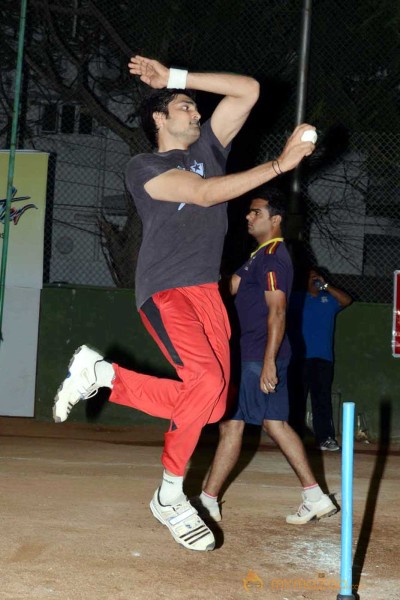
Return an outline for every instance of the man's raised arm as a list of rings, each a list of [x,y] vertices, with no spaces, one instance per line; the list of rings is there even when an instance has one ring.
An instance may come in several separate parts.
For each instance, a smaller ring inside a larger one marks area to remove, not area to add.
[[[213,132],[223,146],[226,147],[230,143],[240,130],[248,117],[259,96],[259,83],[253,78],[241,75],[218,73],[211,73],[207,74],[199,73],[188,73],[188,88],[205,91],[218,94],[224,96],[213,112],[211,119],[211,124]]]
[[[259,85],[256,80],[248,76],[224,73],[189,73],[185,77],[185,88],[213,93],[224,96],[216,108],[211,119],[211,125],[214,133],[222,145],[226,147],[240,130],[257,100],[259,95]],[[140,56],[134,56],[129,63],[129,69],[132,74],[138,75],[143,82],[155,89],[167,88],[171,70],[155,60]]]

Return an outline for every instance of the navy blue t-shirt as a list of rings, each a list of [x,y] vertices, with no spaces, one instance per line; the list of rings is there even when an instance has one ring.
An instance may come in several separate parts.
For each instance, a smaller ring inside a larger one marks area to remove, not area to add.
[[[281,290],[286,296],[286,301],[288,305],[293,279],[293,268],[291,259],[283,239],[272,240],[265,246],[260,248],[237,272],[241,279],[235,301],[240,325],[240,344],[242,361],[263,361],[268,335],[267,327],[268,309],[264,293],[268,291]],[[288,337],[286,332],[277,355],[277,359],[289,358],[291,353]]]
[[[182,169],[196,173],[200,177],[224,176],[230,146],[224,148],[213,133],[209,120],[201,128],[201,137],[186,150],[175,150],[136,155],[128,164],[126,174],[126,183],[134,201],[143,225],[143,236],[138,258],[136,274],[136,301],[138,309],[155,293],[163,290],[215,282],[219,281],[220,265],[224,240],[227,228],[226,202],[207,208],[192,204],[175,202],[154,200],[144,189],[146,183],[157,176],[172,169]]]

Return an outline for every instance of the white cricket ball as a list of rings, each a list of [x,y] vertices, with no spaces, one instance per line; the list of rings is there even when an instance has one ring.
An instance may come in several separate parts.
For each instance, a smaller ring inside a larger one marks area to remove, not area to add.
[[[315,144],[318,138],[317,134],[315,130],[307,130],[302,134],[301,138],[301,141],[304,142],[311,142],[314,144]]]

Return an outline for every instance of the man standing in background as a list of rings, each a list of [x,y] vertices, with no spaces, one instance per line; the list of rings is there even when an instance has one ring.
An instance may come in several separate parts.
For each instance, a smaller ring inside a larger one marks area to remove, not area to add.
[[[347,293],[327,282],[318,268],[311,268],[305,274],[306,290],[293,293],[290,305],[290,336],[293,352],[293,380],[290,385],[293,390],[292,404],[294,425],[301,431],[304,427],[306,403],[309,392],[311,400],[313,429],[318,447],[323,451],[338,451],[340,447],[336,439],[332,408],[332,390],[334,359],[333,350],[335,321],[337,313],[351,304],[352,300]]]
[[[337,510],[328,495],[323,493],[312,471],[301,439],[288,423],[289,409],[287,382],[287,370],[291,353],[290,346],[286,332],[286,313],[292,286],[293,274],[292,262],[284,241],[281,227],[285,212],[285,199],[281,191],[262,188],[255,191],[247,217],[249,234],[256,239],[258,246],[244,265],[231,279],[231,293],[236,296],[235,301],[240,327],[241,375],[238,402],[228,418],[220,423],[220,440],[212,466],[201,494],[195,501],[200,510],[215,521],[220,521],[219,495],[223,485],[239,458],[245,424],[260,425],[282,452],[298,478],[302,487],[303,500],[297,512],[286,517],[286,523],[298,525],[334,514]]]

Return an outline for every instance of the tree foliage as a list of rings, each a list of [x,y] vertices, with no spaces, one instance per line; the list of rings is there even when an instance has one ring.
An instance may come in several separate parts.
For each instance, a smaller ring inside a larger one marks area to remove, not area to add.
[[[127,101],[136,106],[142,91],[137,81],[129,77],[126,65],[131,54],[141,52],[176,66],[183,65],[195,70],[223,70],[253,74],[263,82],[275,84],[267,90],[267,106],[275,107],[274,121],[282,130],[291,125],[296,80],[301,10],[299,0],[229,0],[214,0],[203,5],[201,10],[194,10],[192,2],[187,0],[117,1],[111,3],[107,0],[30,0],[28,6],[25,62],[31,82],[42,93],[56,94],[66,101],[77,101],[98,121],[134,148],[137,129],[121,118],[120,104]],[[355,129],[389,129],[398,124],[400,59],[399,44],[400,8],[390,0],[334,0],[315,0],[312,18],[312,43],[310,65],[310,88],[308,111],[321,128],[337,120]],[[3,45],[0,51],[2,62],[1,86],[4,90],[14,67],[19,15],[17,10],[20,4],[9,0],[3,0],[0,10]],[[280,111],[273,99],[275,94],[289,102],[289,108]],[[3,109],[9,113],[11,108],[6,94],[2,94]]]
[[[133,154],[148,149],[136,121],[136,110],[144,91],[143,86],[128,74],[127,63],[131,55],[140,53],[157,58],[167,64],[205,71],[220,70],[250,74],[258,78],[262,86],[261,98],[248,124],[248,149],[264,133],[281,134],[291,129],[294,119],[301,16],[301,2],[296,0],[211,0],[198,7],[190,0],[61,0],[29,0],[24,57],[26,92],[22,121],[30,115],[29,104],[55,101],[76,103],[100,125],[128,144]],[[307,119],[321,130],[340,124],[351,132],[376,131],[399,131],[400,6],[391,0],[314,0],[313,7]],[[12,0],[3,0],[0,7],[1,35],[0,111],[5,118],[0,130],[9,128],[12,110],[11,92],[16,59],[20,4]],[[138,235],[137,218],[128,202],[128,218],[125,227],[120,230],[103,218],[100,224],[111,272],[118,285],[126,285],[127,277],[120,270],[131,272],[136,250],[129,249],[130,268],[122,256],[130,237]],[[205,115],[212,110],[214,100],[199,95],[199,101]],[[241,156],[234,167],[247,166],[241,137]],[[31,124],[27,120],[23,133],[29,138]],[[253,158],[249,150],[247,159]]]

